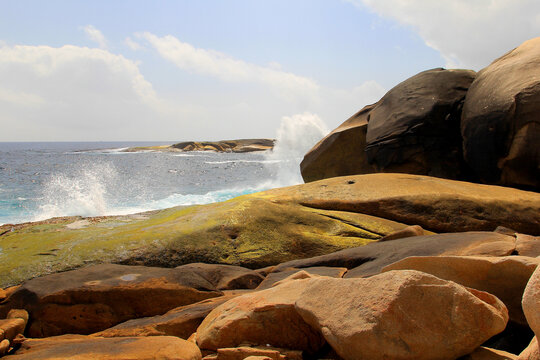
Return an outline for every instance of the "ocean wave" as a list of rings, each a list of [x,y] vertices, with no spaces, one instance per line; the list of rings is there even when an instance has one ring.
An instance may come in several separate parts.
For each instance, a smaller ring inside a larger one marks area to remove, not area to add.
[[[282,163],[284,160],[280,159],[270,160],[246,160],[238,159],[240,160],[236,160],[216,161],[206,161],[203,163],[208,164],[219,164],[240,163],[253,163],[268,164]]]

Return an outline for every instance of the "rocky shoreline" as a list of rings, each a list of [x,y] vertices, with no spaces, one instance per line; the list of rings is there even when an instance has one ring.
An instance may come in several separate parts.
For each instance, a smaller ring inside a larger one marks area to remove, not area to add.
[[[182,142],[170,145],[151,146],[139,147],[133,147],[123,150],[125,152],[152,151],[163,152],[180,152],[201,151],[224,152],[240,153],[253,152],[272,150],[275,143],[275,139],[240,139],[236,140],[208,141],[192,141]]]
[[[431,70],[399,85],[374,105],[366,107],[327,136],[307,154],[301,170],[308,183],[238,197],[222,203],[167,209],[132,215],[88,218],[70,217],[0,227],[0,355],[8,359],[184,359],[188,360],[383,359],[540,360],[540,196],[536,174],[539,162],[537,142],[540,93],[539,68],[527,65],[540,62],[540,37],[504,55],[478,74],[465,70]],[[232,151],[239,144],[219,150],[220,144],[181,143],[173,151]],[[495,76],[504,80],[506,65],[511,69],[512,87],[482,89]],[[508,113],[506,95],[519,88]],[[397,108],[415,116],[395,117]],[[466,105],[470,95],[483,106]],[[476,114],[494,108],[495,114]]]

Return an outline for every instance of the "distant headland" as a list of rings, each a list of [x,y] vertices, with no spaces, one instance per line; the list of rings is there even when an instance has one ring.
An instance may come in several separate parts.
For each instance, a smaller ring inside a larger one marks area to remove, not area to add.
[[[272,150],[275,143],[275,139],[238,139],[236,140],[206,141],[190,141],[182,142],[170,145],[148,146],[142,147],[132,147],[123,151],[128,152],[132,152],[149,150],[151,151],[174,152],[202,151],[225,152],[241,153]]]

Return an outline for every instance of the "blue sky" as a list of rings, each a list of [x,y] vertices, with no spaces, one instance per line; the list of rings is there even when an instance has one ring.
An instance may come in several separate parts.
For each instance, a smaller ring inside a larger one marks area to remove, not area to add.
[[[456,0],[451,2],[426,0],[244,0],[148,1],[0,0],[0,127],[0,141],[201,140],[274,136],[283,119],[316,118],[321,128],[333,129],[362,107],[377,100],[394,85],[423,70],[436,67],[461,67],[479,70],[498,56],[540,33],[540,6],[531,0]]]

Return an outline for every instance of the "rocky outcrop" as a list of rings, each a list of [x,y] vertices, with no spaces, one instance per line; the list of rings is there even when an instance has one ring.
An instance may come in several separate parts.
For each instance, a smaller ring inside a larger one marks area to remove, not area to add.
[[[243,343],[254,345],[269,345],[277,347],[306,351],[313,354],[325,344],[321,334],[310,327],[297,313],[294,305],[310,279],[303,279],[288,282],[276,287],[240,296],[229,301],[213,310],[205,319],[197,330],[196,341],[201,349],[217,350],[219,348],[236,347]]]
[[[470,353],[485,341],[505,328],[508,317],[506,308],[497,298],[487,293],[465,288],[452,282],[442,280],[427,274],[415,271],[393,271],[366,279],[341,279],[319,278],[309,280],[295,306],[302,317],[307,323],[321,331],[325,338],[335,351],[344,359],[454,359]],[[332,294],[332,296],[321,296],[321,294]]]
[[[460,124],[461,108],[466,93],[475,76],[475,72],[470,70],[456,70],[434,69],[422,72],[404,81],[392,89],[375,104],[367,106],[358,112],[314,146],[305,156],[301,166],[302,177],[308,182],[330,177],[377,172],[395,172],[427,175],[453,179],[465,179],[461,150]]]
[[[252,270],[238,266],[230,265],[209,264],[201,263],[193,263],[176,267],[180,270],[190,270],[199,275],[208,281],[219,290],[250,289],[256,288],[264,279],[260,274]]]
[[[306,278],[312,275],[340,278],[347,272],[347,268],[337,267],[310,267],[306,268],[300,269],[293,268],[275,272],[268,274],[264,280],[257,288],[257,290],[261,290],[270,288],[278,284],[292,275],[298,274],[295,278]],[[299,274],[301,272],[304,274]]]
[[[84,227],[73,228],[68,226],[82,218],[61,218],[43,222],[0,227],[7,232],[1,236],[4,245],[0,265],[0,286],[14,285],[28,279],[52,272],[65,271],[88,263],[111,262],[138,265],[172,267],[195,262],[216,263],[259,268],[297,259],[313,257],[370,243],[413,224],[421,226],[427,234],[434,232],[491,231],[501,225],[512,228],[519,233],[535,235],[540,234],[540,194],[503,187],[481,185],[416,175],[400,174],[371,174],[330,179],[243,196],[225,202],[198,206],[174,208],[130,216],[87,218]]]
[[[467,94],[463,110],[461,127],[465,159],[477,176],[485,182],[540,190],[540,148],[537,143],[540,136],[540,55],[540,38],[535,38],[524,43],[496,60],[478,73]]]
[[[153,360],[157,359],[164,360],[201,360],[202,356],[197,346],[187,341],[174,337],[165,336],[147,337],[103,338],[98,338],[79,335],[66,335],[41,339],[27,339],[13,356],[8,359],[19,360],[33,359],[50,360],[64,359],[93,360],[97,359],[104,360]]]
[[[416,270],[431,274],[439,278],[452,281],[468,287],[484,291],[497,296],[508,308],[510,320],[522,325],[527,325],[521,304],[521,299],[527,282],[540,262],[540,258],[534,258],[519,256],[493,257],[453,256],[430,256],[422,257],[412,256],[382,268],[383,272],[395,270]]]
[[[348,278],[369,276],[377,274],[386,266],[411,256],[431,256],[456,255],[469,256],[473,255],[488,256],[507,256],[513,253],[515,249],[515,238],[497,233],[485,232],[472,232],[468,233],[456,233],[419,236],[382,242],[377,242],[363,246],[339,251],[334,253],[306,259],[301,259],[283,263],[275,267],[274,272],[282,271],[291,268],[306,268],[320,266],[344,267],[350,269],[344,276]]]
[[[193,303],[206,299],[222,295],[214,286],[196,273],[189,270],[171,269],[104,264],[92,266],[33,279],[25,283],[0,306],[0,317],[11,309],[26,309],[30,315],[27,333],[29,337],[45,337],[69,333],[87,334],[106,329],[119,323],[130,319],[161,314],[179,306]]]
[[[171,145],[148,146],[138,147],[133,147],[123,150],[125,152],[152,151],[157,152],[179,152],[200,151],[223,152],[243,153],[272,150],[275,144],[275,139],[240,139],[238,140],[206,141],[190,141],[182,142]]]
[[[94,334],[91,336],[104,337],[149,336],[175,336],[183,339],[187,339],[193,334],[204,319],[213,309],[231,299],[236,295],[227,295],[205,300],[192,304],[173,309],[164,314],[151,317],[139,318],[127,321],[100,332]]]
[[[520,355],[518,359],[523,360],[539,360],[540,358],[539,342],[540,334],[540,266],[538,266],[528,282],[523,296],[522,303],[523,310],[529,325],[535,334],[535,336],[528,347]]]

